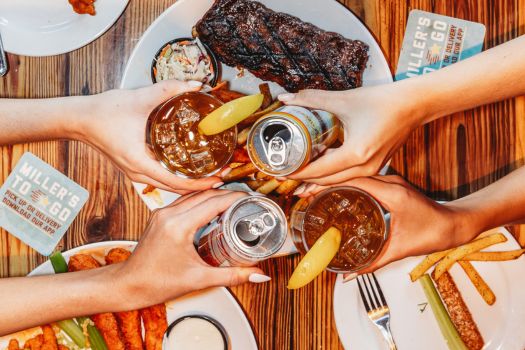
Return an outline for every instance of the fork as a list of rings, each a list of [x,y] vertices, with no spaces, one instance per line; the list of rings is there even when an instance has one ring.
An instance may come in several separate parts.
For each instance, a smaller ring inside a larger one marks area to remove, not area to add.
[[[6,74],[8,69],[6,56],[3,48],[1,36],[0,34],[0,76],[2,76]]]
[[[361,297],[369,318],[379,329],[389,346],[389,350],[396,350],[397,348],[391,333],[390,324],[390,311],[378,282],[374,274],[365,274],[356,278]]]

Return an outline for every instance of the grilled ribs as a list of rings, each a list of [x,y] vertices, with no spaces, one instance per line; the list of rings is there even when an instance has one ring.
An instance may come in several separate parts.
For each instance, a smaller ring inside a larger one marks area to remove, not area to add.
[[[249,0],[217,0],[194,28],[194,34],[214,52],[219,60],[229,66],[245,68],[263,80],[276,82],[289,91],[293,92],[309,88],[331,90],[343,90],[362,86],[362,75],[368,59],[368,45],[358,40],[350,40],[337,33],[325,31],[296,17],[283,13],[275,12],[258,2]]]

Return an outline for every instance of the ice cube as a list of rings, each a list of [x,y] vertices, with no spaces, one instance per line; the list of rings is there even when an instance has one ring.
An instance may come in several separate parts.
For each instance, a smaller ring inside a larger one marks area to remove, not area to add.
[[[193,165],[194,171],[199,172],[212,171],[215,165],[214,158],[209,148],[201,148],[201,149],[190,153],[190,158]]]
[[[329,197],[325,204],[325,209],[328,213],[334,217],[336,217],[340,214],[350,209],[350,201],[346,198],[337,193],[332,193]]]
[[[172,165],[176,167],[180,167],[181,165],[188,164],[189,162],[189,157],[185,149],[178,144],[173,144],[164,148],[163,152],[165,156]]]
[[[325,218],[311,214],[306,216],[306,221],[310,224],[317,226],[322,226],[325,224],[326,220]]]
[[[361,265],[367,261],[373,252],[367,248],[367,246],[359,236],[353,236],[344,243],[341,249],[339,254],[340,254],[347,260],[351,262],[355,265]]]
[[[200,113],[191,108],[188,104],[182,102],[181,106],[178,110],[176,114],[179,120],[179,123],[182,129],[189,130],[192,128],[195,123],[199,121],[200,117]]]
[[[161,145],[167,145],[176,143],[177,141],[176,133],[175,128],[175,123],[162,123],[157,125],[156,126],[155,131],[157,143]]]

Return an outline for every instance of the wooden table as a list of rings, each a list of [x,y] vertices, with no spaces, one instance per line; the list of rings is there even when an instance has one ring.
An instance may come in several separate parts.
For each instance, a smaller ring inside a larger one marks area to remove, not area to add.
[[[453,115],[421,128],[414,133],[407,143],[393,158],[391,171],[402,175],[434,199],[455,199],[482,188],[523,164],[525,149],[525,98],[521,97]],[[174,2],[169,0],[132,0],[124,14],[108,32],[90,45],[68,54],[45,58],[31,58],[9,55],[10,71],[7,77],[0,78],[0,96],[28,98],[91,94],[118,87],[126,61],[142,34],[155,18]],[[130,182],[105,158],[88,146],[75,142],[58,141],[1,147],[0,183],[7,177],[23,152],[30,151],[48,162],[87,189],[91,197],[61,243],[62,248],[69,249],[86,243],[119,239],[138,240],[150,213],[135,192]],[[262,349],[342,349],[337,335],[332,310],[332,298],[335,275],[326,273],[307,287],[295,292],[288,292],[284,286],[299,258],[289,257],[266,262],[261,266],[273,279],[271,283],[260,285],[246,285],[231,289],[247,313]],[[409,10],[420,9],[483,23],[487,29],[485,49],[525,33],[525,0],[414,1],[344,0],[344,4],[360,17],[376,36],[393,70],[396,66]],[[0,277],[24,275],[46,259],[4,231],[0,230]],[[525,235],[514,229],[521,243],[525,243]]]

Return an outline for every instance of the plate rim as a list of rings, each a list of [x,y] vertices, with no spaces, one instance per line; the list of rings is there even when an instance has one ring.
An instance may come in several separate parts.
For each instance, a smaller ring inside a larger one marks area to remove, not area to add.
[[[78,42],[77,44],[66,47],[59,49],[50,50],[47,52],[41,53],[37,53],[29,51],[28,52],[16,50],[12,50],[5,45],[5,38],[3,41],[4,45],[4,49],[7,53],[19,56],[34,57],[49,57],[56,56],[72,52],[86,46],[99,38],[109,30],[120,18],[123,14],[126,9],[129,5],[130,0],[112,0],[116,5],[120,1],[121,7],[117,12],[116,10],[115,16],[102,27],[96,34]],[[30,45],[26,46],[30,48]]]

